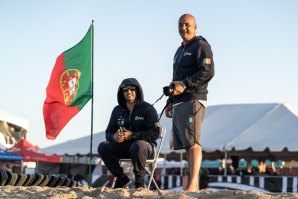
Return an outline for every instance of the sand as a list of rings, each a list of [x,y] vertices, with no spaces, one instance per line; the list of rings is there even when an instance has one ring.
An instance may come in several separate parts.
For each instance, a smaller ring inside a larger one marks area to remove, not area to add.
[[[0,186],[0,198],[19,198],[26,199],[24,198],[33,199],[47,198],[72,199],[78,198],[83,199],[89,199],[93,198],[104,199],[102,198],[111,199],[129,198],[156,199],[162,198],[173,199],[189,199],[196,198],[205,199],[224,198],[228,199],[232,198],[239,199],[243,198],[248,199],[275,199],[279,198],[290,199],[298,198],[298,193],[262,193],[254,191],[242,191],[222,190],[218,191],[208,190],[201,190],[200,192],[174,191],[169,191],[163,190],[159,192],[157,191],[151,191],[144,189],[111,189],[103,187],[103,188],[89,188],[88,186],[72,187],[73,188],[65,187],[46,187],[32,186],[28,187],[20,186]]]

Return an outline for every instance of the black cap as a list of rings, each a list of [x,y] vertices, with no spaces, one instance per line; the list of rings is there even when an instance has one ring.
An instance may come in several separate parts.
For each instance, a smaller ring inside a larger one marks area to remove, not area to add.
[[[137,82],[134,81],[137,81],[133,78],[126,78],[128,79],[124,79],[121,84],[120,87],[120,88],[124,88],[128,86],[132,86],[137,87],[138,86]]]

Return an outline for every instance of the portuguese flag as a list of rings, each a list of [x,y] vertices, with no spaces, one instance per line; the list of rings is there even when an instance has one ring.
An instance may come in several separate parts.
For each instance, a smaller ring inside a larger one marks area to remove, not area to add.
[[[49,139],[55,139],[64,127],[84,106],[92,97],[92,73],[93,39],[93,23],[84,38],[77,44],[75,46],[59,55],[54,66],[46,91],[46,98],[43,107],[43,112],[46,131],[46,137]]]

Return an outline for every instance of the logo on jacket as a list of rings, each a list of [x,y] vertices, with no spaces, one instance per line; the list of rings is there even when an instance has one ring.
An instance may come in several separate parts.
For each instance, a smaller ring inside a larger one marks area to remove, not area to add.
[[[118,117],[118,126],[124,126],[125,122],[125,120],[121,115],[119,119]]]
[[[144,117],[137,116],[136,115],[135,120],[144,120]]]
[[[211,64],[212,62],[213,61],[209,58],[205,58],[204,60],[203,58],[203,64]]]
[[[182,55],[185,56],[189,56],[193,53],[186,52]]]

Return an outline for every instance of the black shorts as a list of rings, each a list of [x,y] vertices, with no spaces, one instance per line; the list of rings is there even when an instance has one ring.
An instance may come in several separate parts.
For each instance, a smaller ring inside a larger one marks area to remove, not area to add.
[[[206,108],[197,100],[192,100],[190,101],[184,102],[173,106],[173,142],[174,148],[175,150],[188,148],[192,146],[196,143],[200,145],[200,139],[202,122],[204,117]]]

